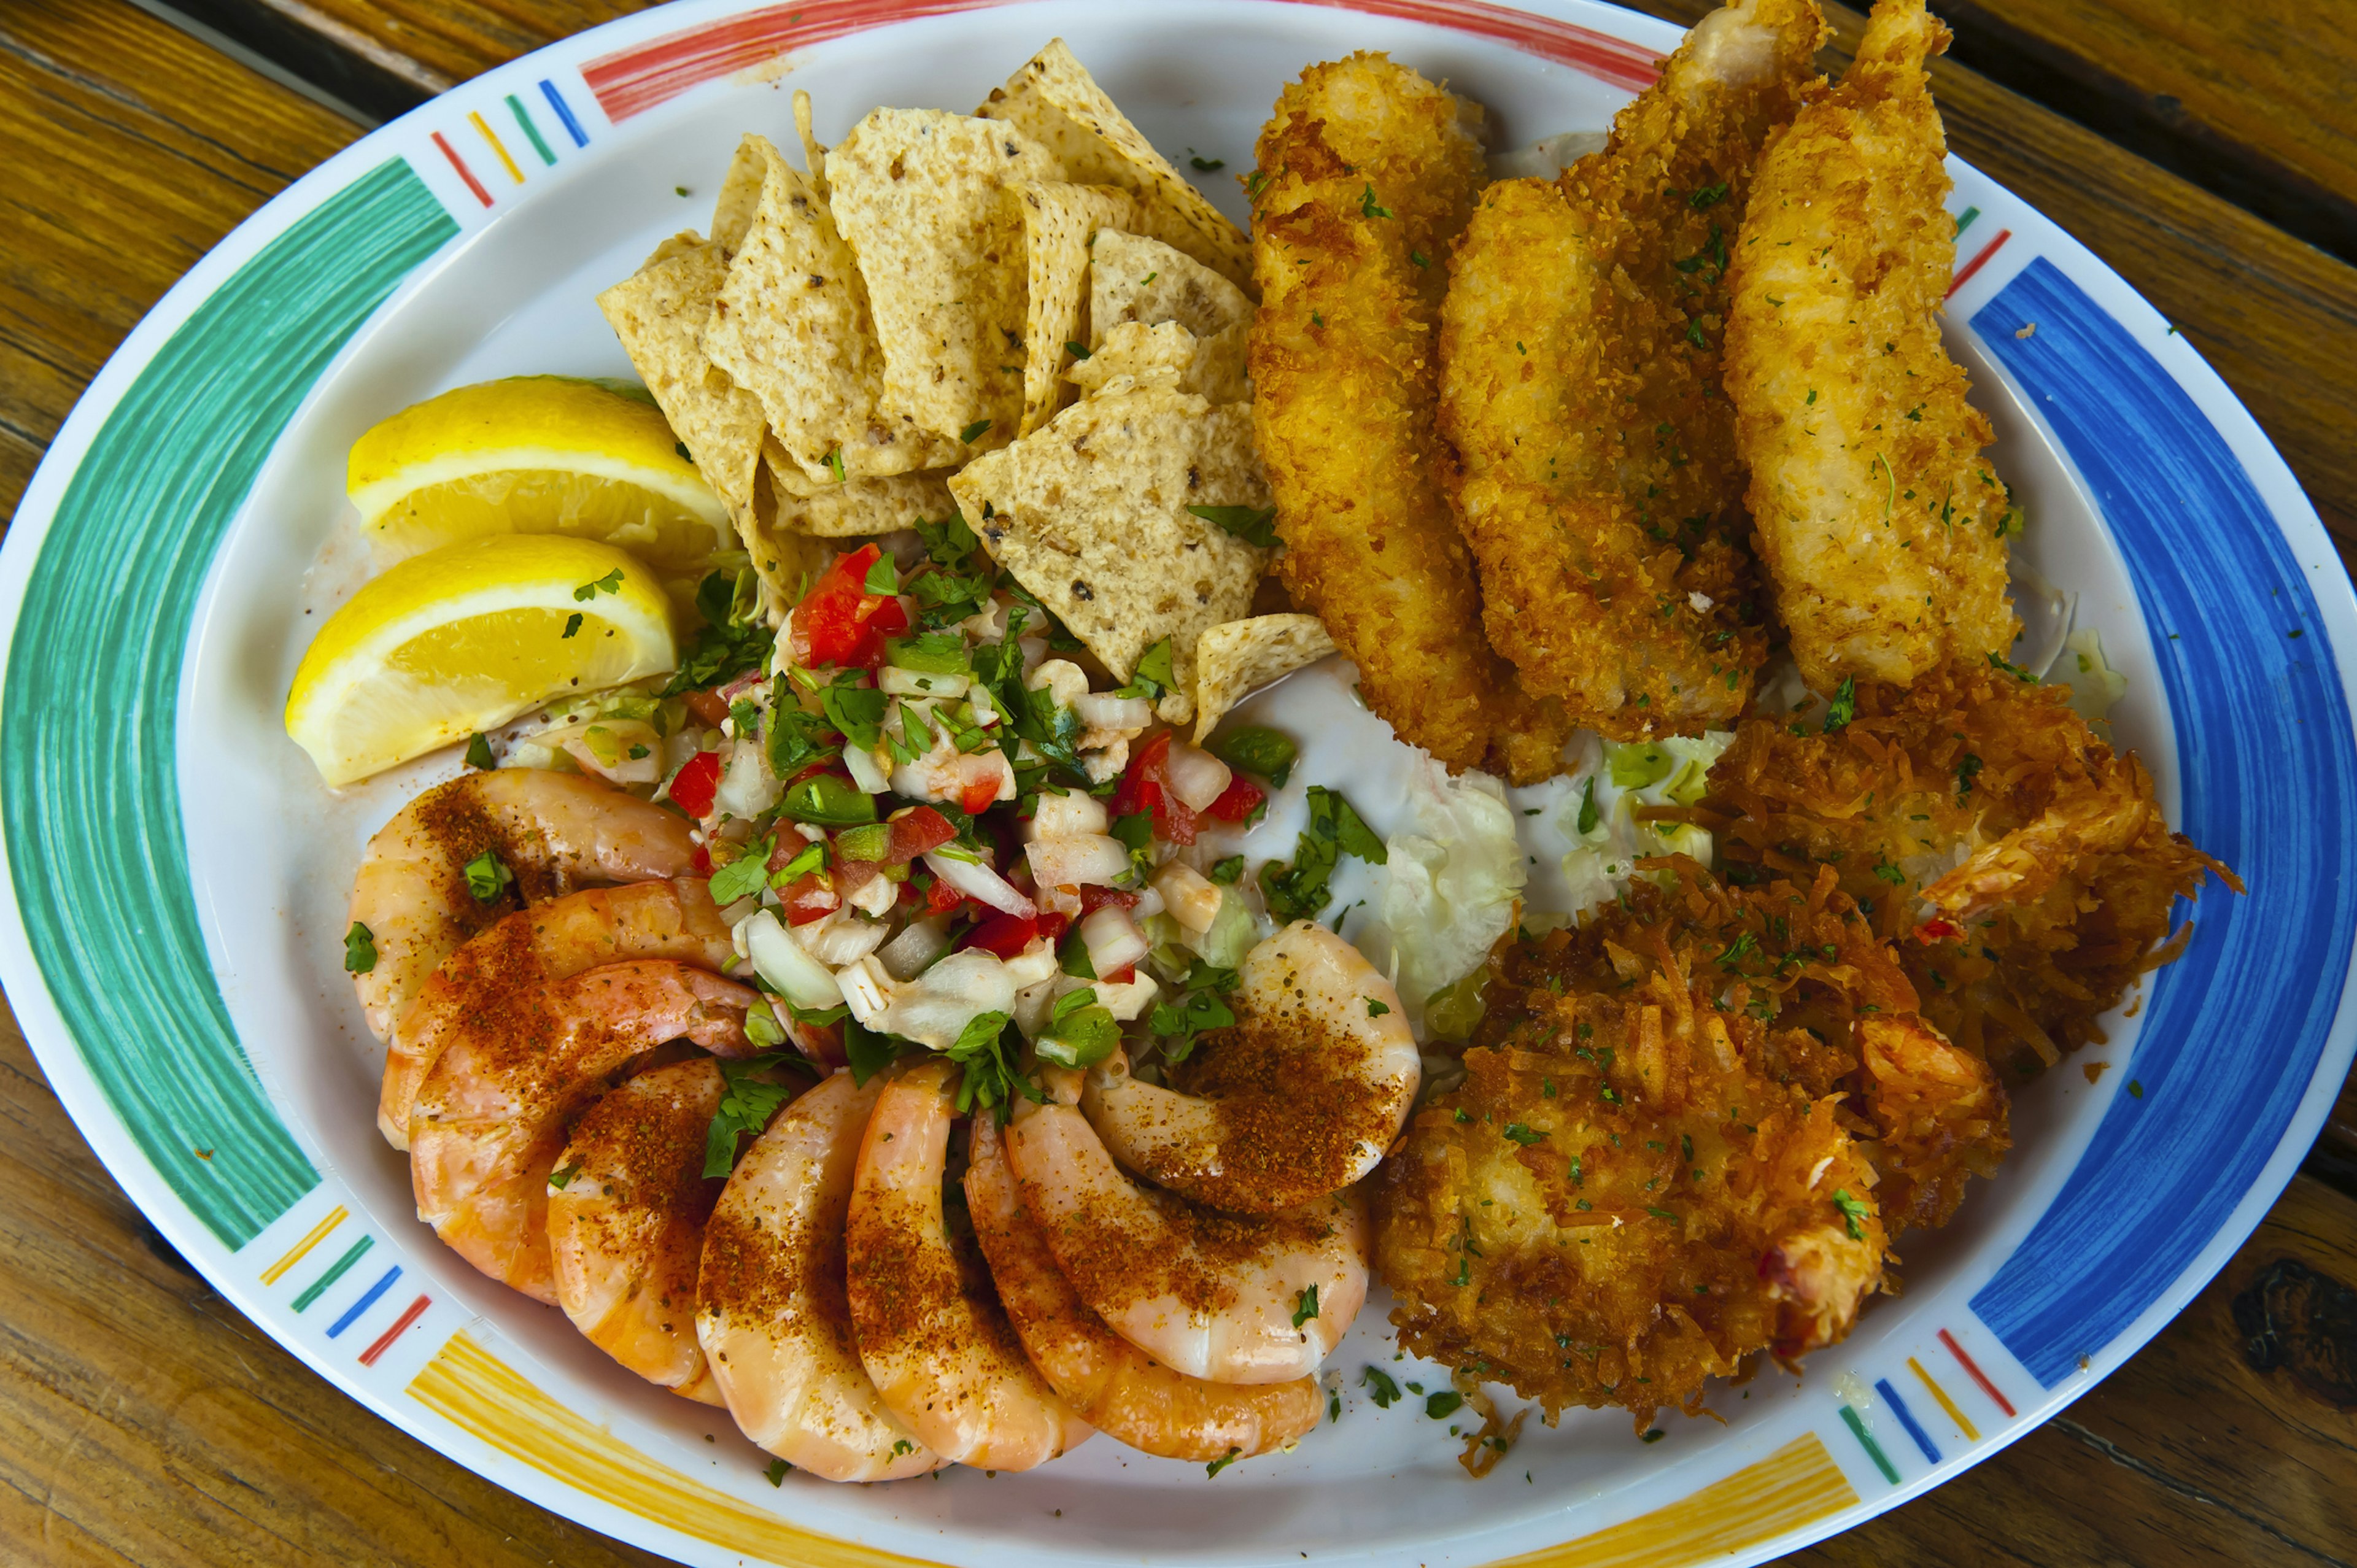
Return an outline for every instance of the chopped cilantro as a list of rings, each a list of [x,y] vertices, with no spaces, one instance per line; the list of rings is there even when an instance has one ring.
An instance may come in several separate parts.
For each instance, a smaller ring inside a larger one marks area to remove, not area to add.
[[[1967,753],[1956,766],[1957,791],[1960,798],[1969,795],[1973,788],[1975,780],[1984,767],[1983,760],[1975,755]]]
[[[1392,1010],[1387,1004],[1374,998],[1369,997],[1361,997],[1367,1011],[1367,1015],[1371,1018],[1378,1017],[1389,1014]]]
[[[371,930],[364,924],[354,920],[346,933],[344,965],[347,972],[353,973],[368,973],[372,972],[378,959]]]
[[[1848,1236],[1854,1240],[1865,1240],[1865,1232],[1861,1221],[1870,1213],[1866,1204],[1850,1194],[1846,1188],[1839,1188],[1833,1194],[1833,1201],[1843,1216]]]
[[[585,618],[581,613],[576,612],[568,616],[561,635],[561,639],[569,639],[576,635],[585,622]]]
[[[1275,789],[1284,789],[1297,756],[1297,746],[1290,737],[1276,730],[1259,726],[1243,726],[1214,739],[1210,750],[1237,770],[1265,778]]]
[[[514,880],[512,873],[493,851],[487,850],[466,865],[463,872],[470,895],[479,902],[489,902],[498,897]]]
[[[1190,156],[1190,166],[1200,172],[1213,172],[1225,167],[1224,160],[1216,158],[1207,159],[1199,155]]]
[[[744,898],[757,895],[768,883],[767,863],[772,841],[765,837],[748,845],[741,855],[716,870],[709,880],[709,892],[716,906],[725,908]]]
[[[739,1134],[759,1134],[780,1107],[794,1096],[793,1087],[770,1081],[760,1074],[782,1068],[802,1069],[802,1059],[796,1053],[780,1051],[741,1060],[715,1059],[724,1083],[724,1091],[707,1130],[704,1175],[707,1179],[726,1177],[734,1168]]]
[[[1521,1122],[1510,1122],[1502,1130],[1502,1136],[1526,1148],[1544,1140],[1548,1135],[1544,1131],[1535,1130]]]
[[[1208,874],[1209,880],[1221,886],[1233,886],[1240,881],[1244,865],[1244,858],[1240,854],[1219,861],[1214,864]]]
[[[1274,528],[1275,507],[1219,506],[1189,505],[1186,510],[1191,514],[1220,528],[1246,543],[1260,548],[1274,548],[1277,542]]]
[[[1148,1027],[1161,1043],[1165,1060],[1174,1064],[1183,1062],[1191,1053],[1200,1033],[1234,1025],[1236,1016],[1221,997],[1234,990],[1239,981],[1235,970],[1213,966],[1198,958],[1190,962],[1188,973],[1176,984],[1173,1003],[1157,1004],[1149,1015]]]
[[[781,1458],[774,1459],[762,1472],[773,1488],[781,1486],[782,1480],[791,1468],[789,1462]]]
[[[971,445],[991,429],[995,422],[990,419],[984,419],[974,423],[963,428],[960,434],[961,444]]]
[[[1372,187],[1371,182],[1364,187],[1361,209],[1362,217],[1390,219],[1393,215],[1392,211],[1377,203]]]
[[[1377,1407],[1387,1409],[1402,1397],[1399,1386],[1389,1375],[1379,1368],[1371,1364],[1363,1367],[1360,1384],[1369,1389]]]
[[[1304,1287],[1298,1294],[1296,1307],[1291,1316],[1292,1326],[1298,1329],[1307,1322],[1319,1316],[1318,1293],[1317,1285],[1313,1283]]]
[[[1698,210],[1709,208],[1724,199],[1727,196],[1728,185],[1723,181],[1717,184],[1700,188],[1692,193],[1688,199],[1690,208]]]
[[[1594,831],[1601,819],[1594,797],[1596,779],[1592,776],[1587,781],[1583,791],[1582,801],[1577,821],[1577,831],[1584,836]]]
[[[1092,350],[1075,340],[1067,340],[1064,345],[1065,351],[1077,360],[1085,360],[1092,357]]]
[[[1429,1395],[1426,1402],[1426,1412],[1428,1418],[1436,1420],[1445,1419],[1462,1407],[1464,1401],[1462,1394],[1454,1390],[1445,1390]]]
[[[1857,708],[1855,677],[1845,677],[1829,703],[1822,729],[1824,734],[1834,734],[1843,729],[1855,719]]]
[[[1232,1446],[1227,1453],[1218,1459],[1208,1463],[1206,1466],[1207,1477],[1215,1477],[1223,1469],[1236,1461],[1242,1455],[1241,1448]]]
[[[548,1186],[560,1190],[565,1189],[572,1179],[579,1174],[583,1167],[582,1162],[576,1160],[552,1171],[548,1178]]]
[[[695,605],[705,624],[683,651],[678,667],[660,694],[666,697],[723,684],[761,666],[773,645],[774,636],[759,613],[757,584],[748,567],[737,575],[719,570],[707,575],[696,589]]]
[[[464,758],[467,766],[480,770],[495,770],[498,766],[484,735],[478,733],[471,736]]]
[[[601,577],[576,586],[571,594],[576,602],[589,602],[600,592],[619,596],[623,581],[623,571],[618,566]]]
[[[1024,1042],[1006,1012],[988,1012],[971,1019],[943,1055],[964,1069],[955,1101],[959,1114],[968,1113],[977,1105],[996,1112],[1003,1122],[1017,1093],[1035,1101],[1044,1098],[1036,1082],[1021,1074],[1017,1065]]]

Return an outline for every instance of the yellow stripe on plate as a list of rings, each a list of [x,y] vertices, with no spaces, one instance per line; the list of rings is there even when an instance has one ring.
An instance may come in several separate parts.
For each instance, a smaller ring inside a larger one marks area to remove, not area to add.
[[[298,1262],[349,1216],[348,1208],[339,1204],[285,1253],[260,1275],[260,1283],[265,1286],[274,1284]]]
[[[1679,1568],[1740,1552],[1857,1504],[1859,1498],[1814,1434],[1808,1434],[1757,1463],[1672,1504],[1556,1547],[1501,1561],[1489,1568]]]
[[[798,1568],[931,1568],[925,1560],[909,1558],[797,1529],[771,1514],[660,1464],[563,1406],[462,1331],[453,1336],[411,1382],[406,1391],[418,1402],[504,1454],[616,1508],[728,1551]]]

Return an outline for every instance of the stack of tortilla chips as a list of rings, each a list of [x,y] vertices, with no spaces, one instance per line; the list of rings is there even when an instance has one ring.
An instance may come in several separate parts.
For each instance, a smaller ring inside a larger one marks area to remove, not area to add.
[[[1133,127],[1058,38],[973,114],[878,107],[830,150],[813,137],[808,94],[793,100],[806,173],[759,135],[746,135],[725,179],[708,240],[688,231],[663,242],[637,274],[600,295],[601,308],[692,457],[735,519],[774,613],[791,607],[835,540],[884,534],[960,510],[1001,564],[1123,682],[1146,650],[1169,639],[1176,686],[1160,709],[1171,723],[1197,715],[1197,644],[1213,627],[1217,668],[1200,672],[1219,710],[1261,681],[1331,650],[1311,617],[1247,617],[1267,562],[1268,489],[1253,446],[1244,342],[1252,317],[1249,242]]]

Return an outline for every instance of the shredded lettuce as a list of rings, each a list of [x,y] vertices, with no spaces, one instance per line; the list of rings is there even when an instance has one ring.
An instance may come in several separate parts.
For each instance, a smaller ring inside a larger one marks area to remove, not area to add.
[[[2070,705],[2091,724],[2104,722],[2112,705],[2124,696],[2127,684],[2126,678],[2108,665],[2097,629],[2087,628],[2074,631],[2065,639],[2061,652],[2049,671],[2049,681],[2071,687]]]
[[[1711,732],[1698,737],[1672,736],[1637,744],[1607,746],[1598,768],[1566,793],[1557,825],[1575,846],[1562,860],[1573,915],[1620,896],[1640,858],[1681,852],[1711,865],[1715,848],[1710,832],[1688,824],[1637,822],[1633,812],[1638,806],[1692,805],[1706,791],[1708,770],[1734,739],[1730,732]]]
[[[1437,764],[1426,758],[1412,774],[1407,793],[1415,830],[1387,840],[1388,865],[1379,909],[1391,941],[1396,983],[1412,1024],[1420,1023],[1426,999],[1480,967],[1492,945],[1510,929],[1526,876],[1526,861],[1515,833],[1516,821],[1498,780],[1473,770],[1453,779]]]

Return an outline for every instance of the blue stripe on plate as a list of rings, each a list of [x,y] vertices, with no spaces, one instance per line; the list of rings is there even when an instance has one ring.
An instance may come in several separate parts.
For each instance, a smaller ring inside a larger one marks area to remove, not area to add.
[[[2054,1386],[2157,1302],[2224,1222],[2277,1145],[2313,1074],[2345,986],[2357,916],[2357,743],[2308,576],[2237,458],[2184,390],[2149,353],[2048,260],[2035,259],[1973,318],[1976,337],[2028,394],[2087,480],[2126,560],[2158,652],[2183,768],[2183,832],[2244,876],[2251,893],[2240,898],[2211,883],[2185,956],[2152,979],[2142,1035],[2126,1072],[2143,1092],[2116,1094],[2089,1148],[2032,1232],[1972,1301],[1972,1309],[2044,1386]]]
[[[1881,1396],[1928,1461],[1936,1466],[1941,1462],[1941,1454],[1889,1380],[1878,1380],[1875,1386],[1877,1392]]]

